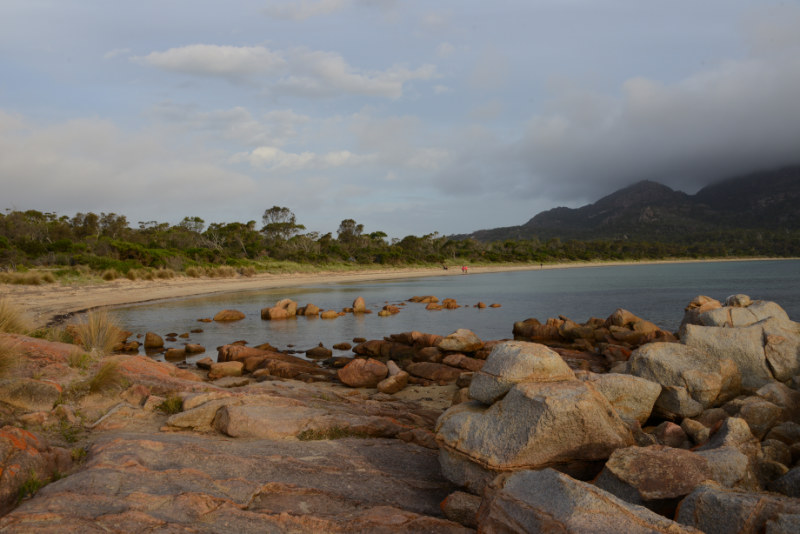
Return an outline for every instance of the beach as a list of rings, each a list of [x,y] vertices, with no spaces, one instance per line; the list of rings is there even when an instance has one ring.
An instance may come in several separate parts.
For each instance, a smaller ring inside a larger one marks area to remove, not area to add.
[[[34,286],[2,284],[2,296],[26,310],[37,327],[43,327],[66,316],[93,309],[160,300],[243,291],[293,287],[317,284],[331,284],[439,276],[464,276],[458,266],[451,266],[447,270],[440,268],[395,268],[342,271],[323,271],[304,273],[262,273],[250,277],[216,278],[193,278],[180,276],[172,279],[136,280],[121,279],[78,284],[53,284]],[[526,270],[539,270],[675,263],[688,263],[725,260],[656,260],[658,261],[578,262],[550,264],[526,264],[469,266],[469,275]],[[746,259],[733,259],[729,261],[746,261]]]

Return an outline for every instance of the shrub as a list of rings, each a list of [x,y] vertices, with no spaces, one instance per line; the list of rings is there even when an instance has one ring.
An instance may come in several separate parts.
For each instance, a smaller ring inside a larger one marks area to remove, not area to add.
[[[47,481],[43,481],[39,479],[37,474],[32,469],[28,478],[18,489],[18,501],[21,501],[26,498],[34,495],[43,487],[47,484]]]
[[[126,274],[126,278],[132,281],[136,281],[139,277],[138,271],[135,269],[130,269]]]
[[[119,365],[117,361],[110,360],[104,363],[91,379],[89,379],[86,384],[87,388],[90,393],[101,393],[116,390],[121,390],[127,386],[127,381],[124,377],[119,369]]]
[[[158,408],[161,411],[167,414],[174,414],[178,413],[182,411],[182,407],[183,401],[181,397],[175,396],[170,396],[159,405]]]
[[[202,270],[196,267],[189,267],[185,269],[185,274],[190,277],[195,278],[199,278],[203,274]]]
[[[0,332],[24,334],[28,334],[33,328],[32,321],[22,309],[5,298],[0,298]]]
[[[83,369],[84,370],[88,369],[91,365],[93,360],[92,356],[88,353],[82,350],[76,348],[70,352],[67,357],[68,365],[73,368]]]
[[[155,277],[159,278],[160,279],[171,279],[175,277],[175,273],[176,272],[171,269],[157,269],[155,272]]]
[[[254,276],[256,273],[256,269],[252,266],[241,267],[240,272],[243,276],[250,277]]]
[[[9,376],[18,367],[22,353],[18,342],[7,339],[0,339],[0,379]]]
[[[116,269],[110,268],[111,269],[106,269],[102,274],[101,276],[103,280],[110,281],[117,279],[120,276],[118,271]]]
[[[112,315],[105,311],[91,311],[87,313],[84,321],[76,324],[73,328],[74,334],[80,344],[85,350],[90,351],[94,350],[103,355],[111,353],[116,345],[124,340],[124,335],[117,322],[116,318]]]

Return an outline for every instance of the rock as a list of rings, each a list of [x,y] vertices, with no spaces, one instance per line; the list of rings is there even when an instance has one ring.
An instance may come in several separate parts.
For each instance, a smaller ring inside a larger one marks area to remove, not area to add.
[[[793,464],[791,450],[788,445],[780,441],[772,439],[769,439],[762,441],[761,446],[762,453],[764,458],[769,460],[778,462],[788,467]]]
[[[513,341],[496,345],[482,369],[474,374],[470,387],[470,397],[486,404],[491,404],[508,392],[517,383],[533,381],[545,382],[574,379],[575,375],[558,354],[543,345],[519,341]]]
[[[0,428],[0,514],[6,513],[21,500],[36,492],[40,487],[48,483],[56,474],[69,472],[73,464],[69,450],[49,446],[42,438],[31,432],[15,427],[6,425]]]
[[[294,317],[297,312],[297,303],[289,298],[280,300],[276,303],[275,308],[282,309],[286,310],[287,315],[290,317]]]
[[[235,376],[233,377],[241,376],[244,366],[242,362],[238,361],[228,361],[230,362],[213,363],[210,368],[208,376],[211,380],[228,376]]]
[[[408,383],[409,375],[407,372],[400,370],[397,374],[392,374],[378,383],[377,388],[380,393],[393,394],[398,392],[405,388]]]
[[[146,350],[151,349],[161,349],[164,345],[164,341],[162,337],[155,333],[151,332],[148,332],[145,334],[144,347]]]
[[[800,424],[789,421],[788,422],[784,422],[774,426],[766,436],[766,439],[771,439],[778,440],[788,445],[791,445],[795,443],[800,443]]]
[[[442,308],[447,309],[457,309],[459,306],[456,300],[451,298],[446,298],[444,299],[443,299],[441,304]]]
[[[482,360],[476,358],[472,358],[460,353],[452,353],[454,354],[449,354],[443,358],[442,363],[449,366],[471,371],[479,371],[483,366],[485,362]]]
[[[710,450],[723,447],[732,447],[741,452],[753,462],[760,452],[760,446],[759,442],[752,434],[747,423],[742,419],[734,417],[730,417],[723,422],[719,430],[713,434],[707,443],[696,449],[698,451]]]
[[[779,382],[770,382],[756,391],[756,395],[780,407],[783,411],[781,418],[785,420],[789,420],[800,421],[800,392],[794,390]]]
[[[320,308],[313,304],[309,303],[305,306],[297,309],[297,314],[305,316],[319,316]]]
[[[378,383],[386,377],[388,373],[388,369],[386,365],[372,358],[367,359],[356,359],[349,363],[344,367],[338,370],[337,375],[340,381],[351,387],[376,387]]]
[[[288,310],[284,308],[276,307],[262,308],[260,314],[262,320],[284,320],[290,317]]]
[[[470,401],[469,395],[469,391],[468,387],[462,387],[455,392],[451,401],[451,406],[452,406],[466,402]]]
[[[218,435],[156,433],[148,436],[119,435],[106,437],[95,443],[89,453],[89,460],[79,472],[53,483],[0,520],[0,532],[232,532],[428,532],[465,534],[471,531],[442,517],[438,504],[456,489],[438,474],[437,452],[398,440],[345,439],[317,441],[284,441],[220,439]]]
[[[325,348],[320,342],[319,346],[310,349],[305,352],[306,356],[312,359],[318,360],[332,357],[332,350]]]
[[[710,431],[706,426],[701,423],[690,418],[685,418],[681,423],[681,427],[686,434],[690,437],[695,444],[699,445],[704,443],[709,439]]]
[[[236,310],[222,310],[213,317],[213,321],[220,322],[228,322],[237,321],[241,320],[245,318],[245,314],[240,311]]]
[[[800,467],[795,467],[779,478],[775,479],[767,485],[767,490],[780,493],[789,497],[800,498]]]
[[[489,534],[511,532],[548,532],[571,533],[590,532],[594,534],[641,533],[700,533],[695,529],[685,527],[639,506],[632,505],[590,484],[578,481],[552,469],[544,469],[537,471],[522,471],[498,477],[486,492],[477,516],[479,531]]]
[[[725,302],[725,306],[736,307],[742,307],[742,308],[750,306],[753,303],[749,296],[742,294],[728,296]]]
[[[209,357],[205,357],[195,362],[196,365],[199,369],[210,370],[212,364],[213,365],[214,364],[213,360]]]
[[[738,399],[728,403],[723,407],[731,415],[742,419],[746,421],[753,435],[760,440],[768,433],[770,429],[778,424],[783,413],[782,409],[778,406],[760,397],[749,397],[740,400]]]
[[[712,479],[724,487],[731,488],[738,488],[757,491],[760,487],[748,457],[733,447],[728,446],[707,450],[699,450],[696,454],[706,459]]]
[[[177,348],[168,348],[164,354],[164,358],[168,361],[173,361],[184,360],[186,356],[186,352],[185,349]]]
[[[409,299],[408,302],[421,303],[438,303],[439,299],[437,297],[430,295],[425,296],[415,296]]]
[[[742,386],[746,388],[759,388],[774,379],[766,363],[763,326],[759,325],[737,328],[702,326],[687,324],[681,334],[681,339],[687,346],[695,348],[707,354],[706,359],[712,361],[732,360],[738,368],[740,373]]]
[[[394,361],[390,360],[389,359],[386,363],[387,368],[388,372],[388,376],[395,376],[400,374],[404,372]]]
[[[204,353],[206,350],[204,346],[198,344],[188,343],[185,346],[185,350],[187,354],[197,354]]]
[[[632,504],[643,505],[663,515],[673,516],[678,500],[689,494],[702,483],[712,477],[706,458],[688,451],[659,445],[653,445],[646,447],[630,447],[617,450],[613,452],[600,475],[595,482],[596,486]]]
[[[12,379],[0,379],[0,404],[6,404],[16,409],[28,412],[41,411],[50,411],[61,396],[62,389],[57,383],[27,378],[16,378]]]
[[[351,344],[346,342],[341,342],[343,343],[338,343],[333,345],[333,349],[343,351],[348,351],[352,349],[352,345]]]
[[[367,311],[365,300],[359,296],[354,300],[352,308],[353,308],[353,313],[363,313]]]
[[[673,386],[664,386],[654,406],[653,413],[659,417],[672,420],[679,420],[686,417],[694,417],[700,415],[703,411],[703,405],[692,398],[685,387]]]
[[[632,445],[634,440],[628,427],[616,414],[606,399],[592,387],[575,379],[558,382],[525,382],[515,385],[504,398],[487,408],[476,400],[451,407],[440,416],[436,428],[443,472],[447,478],[473,492],[480,492],[484,485],[497,473],[510,470],[533,469],[558,465],[566,469],[572,464],[604,460],[617,448]]]
[[[665,386],[685,387],[690,396],[705,408],[719,404],[739,394],[742,378],[736,366],[730,359],[720,357],[710,358],[701,350],[684,345],[673,343],[649,343],[637,349],[630,357],[627,369],[630,374],[644,378]]]
[[[748,493],[722,488],[712,483],[707,483],[700,486],[682,501],[676,519],[679,523],[697,528],[709,534],[724,533],[763,533],[768,521],[778,519],[779,514],[800,514],[800,500],[786,497],[759,493]]]
[[[649,418],[656,400],[659,396],[662,389],[660,385],[645,379],[630,375],[609,373],[605,374],[585,373],[584,376],[578,376],[583,380],[592,384],[600,393],[604,395],[621,418],[625,421],[637,421],[643,425]]]
[[[442,364],[425,362],[415,362],[409,364],[406,368],[407,372],[417,377],[441,383],[448,383],[453,382],[460,376],[461,369]]]
[[[488,306],[483,302],[479,301],[478,303],[473,306],[480,309],[484,309]]]
[[[438,311],[443,309],[442,305],[437,303],[431,303],[427,304],[425,309],[431,311]]]
[[[476,516],[481,503],[481,498],[461,491],[457,491],[447,496],[445,500],[441,502],[440,506],[445,516],[450,520],[470,528],[477,528],[477,522]]]
[[[412,359],[415,361],[425,362],[438,363],[442,362],[443,358],[443,354],[438,348],[434,347],[424,347],[416,351]]]
[[[668,421],[666,421],[657,426],[653,433],[653,434],[659,444],[674,448],[689,448],[691,445],[686,434],[681,427]]]
[[[471,331],[466,329],[458,329],[441,340],[438,345],[438,348],[443,351],[462,352],[473,352],[478,350],[483,346],[483,342]]]
[[[339,313],[335,310],[325,310],[320,313],[320,318],[323,319],[335,319],[339,317]]]

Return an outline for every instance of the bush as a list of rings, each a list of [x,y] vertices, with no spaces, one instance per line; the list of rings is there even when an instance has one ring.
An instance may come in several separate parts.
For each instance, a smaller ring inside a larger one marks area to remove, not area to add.
[[[12,374],[15,369],[19,366],[22,353],[18,342],[7,339],[0,339],[0,378],[5,378]]]
[[[199,278],[203,274],[202,270],[196,267],[189,267],[185,269],[185,274],[190,277],[195,278]]]
[[[120,371],[118,362],[112,360],[104,363],[91,379],[86,383],[87,388],[90,393],[100,393],[117,390],[121,390],[127,386],[127,381]]]
[[[124,340],[124,333],[118,325],[116,318],[112,315],[105,311],[91,311],[86,314],[85,320],[74,325],[72,329],[75,338],[84,349],[88,351],[96,351],[102,355],[110,354],[116,345]]]
[[[174,414],[178,413],[182,411],[182,407],[183,401],[181,397],[175,396],[170,396],[159,405],[158,408],[161,411],[167,414]]]
[[[112,281],[120,277],[118,270],[112,268],[110,269],[106,269],[102,274],[102,279],[108,281]]]
[[[32,321],[22,309],[5,298],[0,298],[0,332],[10,333],[27,334],[33,329]]]

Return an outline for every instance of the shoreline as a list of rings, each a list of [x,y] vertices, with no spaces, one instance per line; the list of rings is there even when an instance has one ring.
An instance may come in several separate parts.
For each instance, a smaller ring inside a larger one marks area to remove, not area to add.
[[[48,285],[32,286],[1,284],[3,296],[27,312],[37,328],[60,322],[74,314],[96,309],[163,300],[255,290],[374,281],[441,276],[464,276],[456,266],[446,270],[439,268],[397,268],[356,270],[344,272],[338,271],[322,271],[307,273],[258,274],[251,277],[221,278],[180,278],[150,281],[121,279],[89,285]],[[618,266],[724,262],[792,260],[797,258],[727,258],[723,259],[707,259],[575,262],[551,264],[521,264],[469,267],[470,275],[520,271]]]

